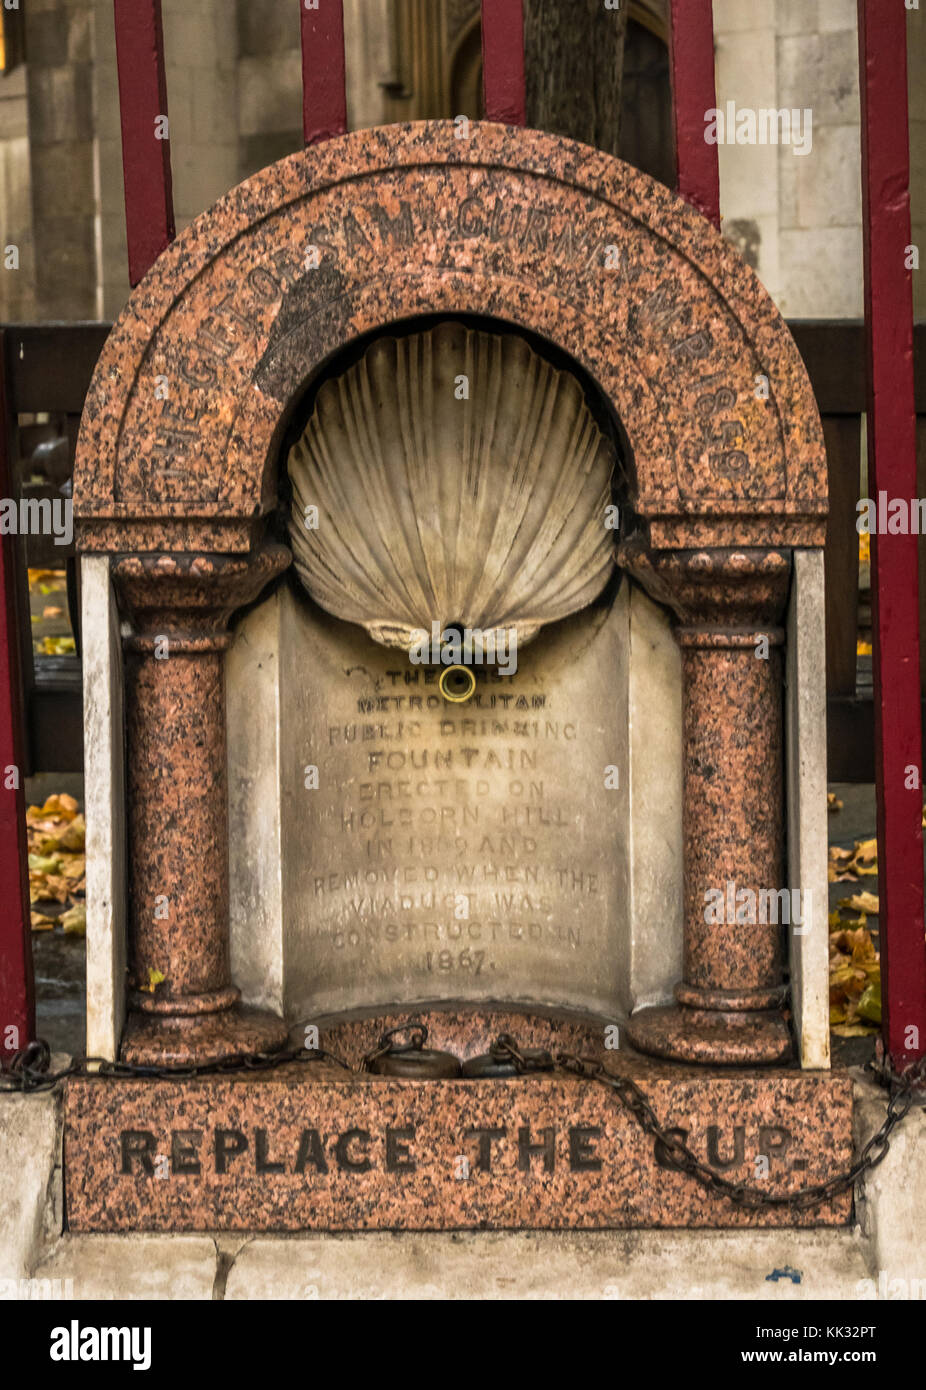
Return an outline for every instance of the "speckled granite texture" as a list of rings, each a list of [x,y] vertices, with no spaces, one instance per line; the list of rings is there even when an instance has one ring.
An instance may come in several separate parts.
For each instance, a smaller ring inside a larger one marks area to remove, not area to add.
[[[239,993],[230,980],[228,929],[228,833],[225,698],[223,652],[230,638],[225,626],[230,613],[257,594],[289,564],[290,554],[283,546],[269,546],[253,557],[131,556],[116,560],[112,574],[124,608],[131,614],[135,631],[126,640],[126,712],[132,1014],[123,1044],[123,1057],[134,1062],[181,1062],[278,1047],[285,1039],[285,1026],[274,1016],[236,1010]]]
[[[66,1097],[65,1174],[68,1225],[72,1231],[325,1230],[500,1228],[602,1229],[611,1227],[838,1225],[850,1218],[850,1195],[804,1213],[781,1207],[745,1212],[657,1162],[655,1145],[603,1087],[559,1074],[502,1081],[396,1081],[364,1076],[348,1077],[331,1064],[294,1064],[276,1073],[182,1081],[72,1080]],[[635,1076],[663,1124],[683,1130],[692,1149],[723,1176],[783,1193],[823,1180],[851,1159],[851,1087],[848,1078],[834,1075],[711,1072],[637,1063],[621,1053],[619,1067]],[[768,1176],[757,1179],[760,1155],[768,1159]]]
[[[683,980],[676,989],[679,1008],[643,1010],[630,1023],[630,1040],[642,1051],[685,1061],[744,1065],[773,1063],[788,1058],[791,1046],[786,1023],[776,1008],[784,1001],[784,912],[777,898],[760,913],[761,893],[780,888],[784,874],[781,623],[790,579],[790,554],[781,551],[750,549],[650,553],[625,545],[620,558],[632,574],[677,614],[676,636],[683,655],[685,947]],[[736,912],[751,901],[743,892],[754,894],[752,920],[737,920]]]

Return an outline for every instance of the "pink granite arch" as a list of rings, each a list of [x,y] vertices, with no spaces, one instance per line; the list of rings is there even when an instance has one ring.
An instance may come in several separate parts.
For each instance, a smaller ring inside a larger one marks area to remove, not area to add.
[[[86,403],[75,469],[75,514],[84,551],[246,553],[275,501],[276,445],[287,408],[319,364],[360,335],[403,318],[438,312],[492,315],[532,330],[574,357],[598,383],[628,431],[639,487],[636,503],[655,547],[823,544],[826,488],[822,432],[806,373],[784,322],[755,276],[702,217],[657,182],[602,153],[553,136],[474,122],[465,140],[445,121],[360,131],[282,160],[232,191],[181,234],[134,292],[104,347]]]

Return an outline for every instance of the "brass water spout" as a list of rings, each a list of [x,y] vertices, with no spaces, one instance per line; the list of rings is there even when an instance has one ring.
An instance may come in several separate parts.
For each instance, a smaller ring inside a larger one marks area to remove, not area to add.
[[[449,665],[442,671],[438,683],[441,694],[446,701],[453,703],[465,703],[470,700],[476,689],[476,678],[470,667],[461,665]]]

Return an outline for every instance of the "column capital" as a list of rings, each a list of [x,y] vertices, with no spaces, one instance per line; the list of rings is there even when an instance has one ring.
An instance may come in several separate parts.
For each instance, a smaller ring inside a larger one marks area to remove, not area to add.
[[[670,608],[678,618],[677,636],[682,646],[754,646],[756,635],[766,635],[775,646],[784,642],[783,630],[779,625],[787,601],[791,571],[790,550],[749,548],[698,549],[673,551],[651,550],[640,540],[628,540],[618,547],[617,561],[652,598]]]
[[[124,641],[128,650],[150,650],[158,636],[166,636],[174,649],[189,652],[221,649],[229,644],[227,625],[235,611],[254,600],[271,580],[286,570],[291,561],[291,552],[283,545],[272,543],[248,555],[234,555],[153,553],[118,555],[112,563],[112,576],[120,602],[136,631]]]

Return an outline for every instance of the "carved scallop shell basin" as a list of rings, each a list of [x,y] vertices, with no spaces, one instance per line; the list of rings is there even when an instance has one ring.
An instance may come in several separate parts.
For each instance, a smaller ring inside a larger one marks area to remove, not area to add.
[[[327,611],[362,626],[377,642],[409,652],[414,634],[455,624],[524,645],[545,625],[577,612],[598,596],[613,574],[614,529],[605,528],[615,453],[596,423],[577,377],[555,367],[517,334],[479,331],[450,320],[427,331],[376,338],[355,365],[323,381],[305,430],[289,451],[288,470],[294,493],[290,527],[296,571],[310,595]]]
[[[341,367],[335,362],[294,417],[282,464],[292,483],[290,526],[296,572],[240,622],[227,658],[232,968],[246,1000],[281,1010],[293,1022],[358,1008],[392,1008],[425,1001],[516,1000],[622,1017],[640,1005],[668,1000],[682,967],[681,664],[666,614],[617,572],[604,508],[624,495],[618,430],[598,407],[593,382],[516,332],[444,322],[375,339]],[[476,693],[462,705],[441,698],[438,666],[409,661],[410,636],[434,623],[481,629],[516,642],[516,668],[475,663]]]

